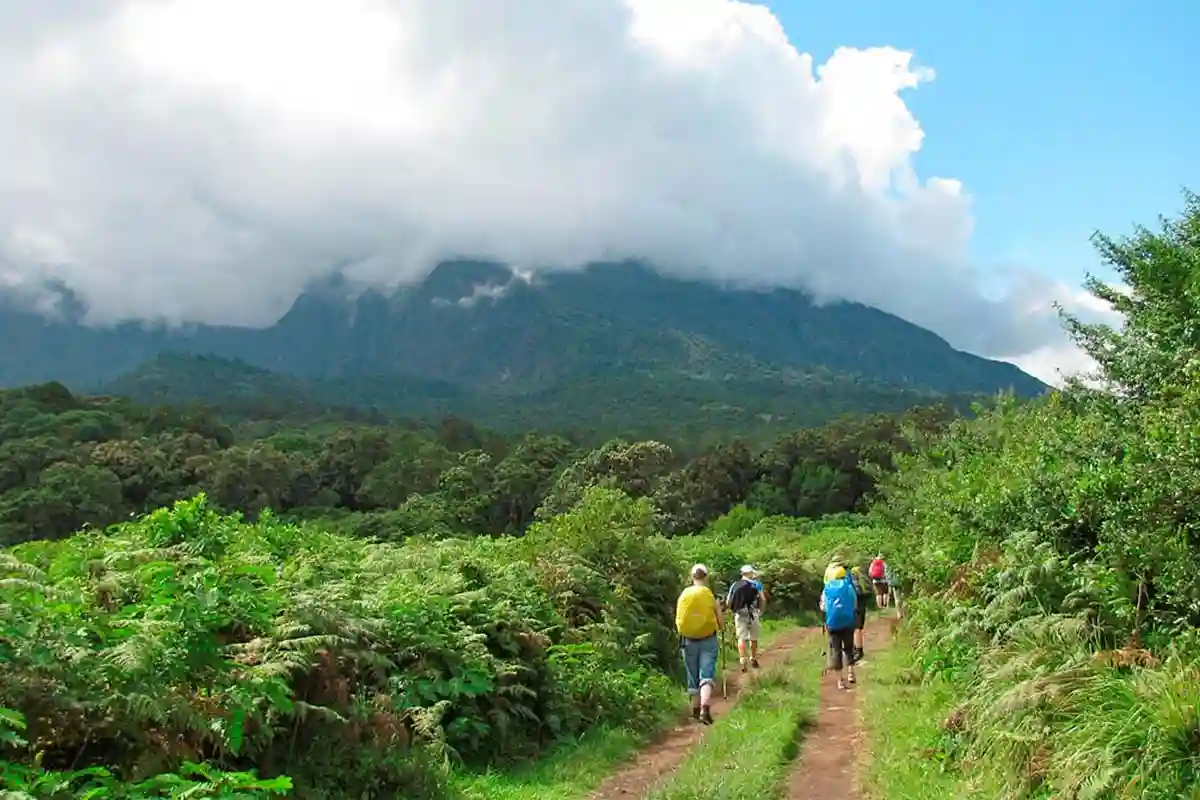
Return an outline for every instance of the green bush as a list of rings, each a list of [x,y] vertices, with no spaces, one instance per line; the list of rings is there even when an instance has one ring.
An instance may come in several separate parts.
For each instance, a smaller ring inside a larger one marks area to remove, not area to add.
[[[1099,251],[1127,285],[1121,290],[1090,280],[1088,289],[1126,316],[1121,330],[1066,320],[1075,340],[1100,364],[1092,387],[1079,382],[1030,404],[1005,398],[973,420],[958,422],[914,453],[895,458],[897,473],[881,482],[875,521],[893,530],[897,564],[923,594],[911,602],[909,620],[917,636],[915,662],[929,678],[953,683],[963,701],[944,724],[958,768],[997,776],[1008,797],[1137,798],[1144,800],[1200,796],[1200,659],[1196,629],[1200,624],[1200,506],[1200,281],[1200,198],[1188,194],[1184,215],[1153,232],[1142,228],[1126,241],[1097,237]]]
[[[817,612],[825,565],[836,555],[851,561],[865,563],[874,554],[882,535],[870,528],[845,524],[846,520],[811,521],[787,517],[756,517],[755,513],[735,508],[730,514],[715,521],[703,533],[693,536],[677,537],[673,540],[683,561],[705,563],[712,571],[715,587],[720,591],[738,579],[740,566],[749,562],[758,569],[768,595],[769,615],[798,616]]]
[[[399,547],[282,523],[266,512],[254,525],[209,511],[202,496],[110,530],[18,547],[0,556],[0,706],[27,728],[0,739],[9,766],[0,786],[17,790],[39,770],[81,792],[79,780],[112,781],[126,788],[209,765],[214,785],[231,785],[243,774],[290,776],[299,797],[438,796],[448,763],[486,764],[524,758],[597,724],[653,725],[681,699],[669,674],[678,667],[670,621],[683,570],[674,548],[653,529],[654,509],[612,490],[591,490],[572,512],[538,524],[523,539],[422,541]],[[70,774],[102,767],[112,776]]]

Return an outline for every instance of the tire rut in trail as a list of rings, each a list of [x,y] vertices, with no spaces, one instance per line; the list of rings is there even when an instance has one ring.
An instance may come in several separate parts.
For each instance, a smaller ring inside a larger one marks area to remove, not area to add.
[[[629,800],[644,797],[668,775],[678,768],[711,727],[693,721],[689,718],[678,723],[637,754],[635,758],[612,774],[588,796],[588,800]],[[760,651],[759,658],[761,669],[755,672],[739,673],[736,659],[731,659],[732,663],[728,673],[728,699],[721,697],[719,674],[712,705],[715,725],[720,725],[724,716],[736,704],[741,690],[753,683],[756,674],[763,674],[775,664],[783,662],[795,648],[807,641],[809,637],[820,633],[820,628],[799,628],[782,633]]]
[[[876,614],[865,629],[864,662],[856,671],[859,683],[849,690],[838,690],[833,672],[821,678],[820,707],[816,723],[808,729],[801,746],[800,759],[789,777],[784,800],[859,800],[863,797],[857,769],[864,735],[858,711],[858,699],[863,679],[869,680],[871,657],[890,644],[888,622],[893,616]]]

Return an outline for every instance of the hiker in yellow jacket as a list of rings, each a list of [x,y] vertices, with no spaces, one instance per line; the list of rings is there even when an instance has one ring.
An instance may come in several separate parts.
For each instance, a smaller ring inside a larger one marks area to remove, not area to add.
[[[676,626],[681,639],[681,645],[687,677],[688,694],[692,699],[692,717],[706,724],[712,724],[711,705],[719,648],[717,632],[723,629],[723,616],[713,593],[707,584],[709,573],[705,564],[696,564],[691,571],[692,585],[683,590],[678,599],[676,609]]]

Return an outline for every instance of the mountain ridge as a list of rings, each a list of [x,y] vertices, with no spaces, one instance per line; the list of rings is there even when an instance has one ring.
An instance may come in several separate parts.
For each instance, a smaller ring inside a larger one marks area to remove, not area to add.
[[[839,302],[820,305],[796,290],[725,288],[709,283],[666,277],[637,262],[593,265],[580,271],[523,274],[491,262],[462,260],[441,263],[424,281],[387,293],[374,289],[355,292],[351,283],[334,279],[303,294],[275,324],[262,328],[198,325],[177,328],[133,323],[89,328],[70,318],[54,320],[11,307],[0,308],[0,386],[56,380],[78,389],[103,385],[170,351],[238,360],[273,372],[309,378],[341,378],[392,375],[443,382],[475,391],[529,394],[612,373],[685,374],[698,379],[772,380],[802,384],[817,370],[924,393],[987,394],[1009,389],[1022,396],[1040,395],[1047,387],[1015,366],[957,351],[937,335],[891,314],[857,304]]]

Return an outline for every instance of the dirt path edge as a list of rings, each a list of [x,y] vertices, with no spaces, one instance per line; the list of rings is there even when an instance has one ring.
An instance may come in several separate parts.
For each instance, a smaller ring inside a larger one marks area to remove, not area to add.
[[[589,800],[613,800],[645,797],[652,789],[681,765],[695,747],[711,728],[685,718],[666,731],[610,776],[596,789],[588,795]],[[786,661],[793,651],[814,636],[820,636],[820,629],[807,627],[789,630],[779,634],[760,653],[761,670],[740,674],[735,660],[728,672],[728,697],[722,699],[719,682],[713,701],[712,709],[716,725],[720,725],[723,717],[735,706],[742,691],[752,685],[755,677]]]

